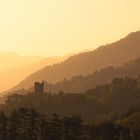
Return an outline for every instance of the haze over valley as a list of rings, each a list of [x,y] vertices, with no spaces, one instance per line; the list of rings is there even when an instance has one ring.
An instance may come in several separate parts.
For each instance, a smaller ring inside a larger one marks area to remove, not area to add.
[[[0,140],[140,140],[140,0],[47,0],[0,0],[0,94]]]
[[[68,56],[60,57],[48,57],[48,58],[37,56],[27,56],[21,57],[15,54],[9,53],[10,54],[6,54],[2,53],[4,54],[0,54],[1,66],[2,67],[0,73],[0,92],[5,91],[11,88],[16,85],[21,81],[25,79],[27,76],[36,71],[49,65],[52,65],[56,63],[59,63],[65,60]]]

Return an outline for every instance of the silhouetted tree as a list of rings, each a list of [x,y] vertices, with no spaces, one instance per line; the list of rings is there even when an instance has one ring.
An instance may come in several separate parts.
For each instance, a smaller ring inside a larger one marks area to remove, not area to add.
[[[39,124],[39,113],[38,113],[33,109],[30,110],[29,121],[28,136],[28,140],[30,139],[33,140],[38,140],[39,134],[40,125]]]
[[[0,140],[7,140],[7,118],[3,112],[0,112]]]
[[[117,140],[117,131],[116,126],[112,123],[114,122],[108,121],[106,121],[102,123],[98,126],[99,131],[99,135],[100,139],[105,140]]]
[[[50,136],[50,140],[62,140],[63,134],[63,127],[62,122],[57,114],[56,115],[55,113],[50,121],[50,129],[51,127],[49,138]]]
[[[83,136],[84,132],[84,131],[81,117],[79,116],[74,116],[71,118],[65,117],[63,122],[64,124],[64,139],[67,140],[84,140],[84,134]]]
[[[19,131],[20,121],[18,111],[13,111],[10,116],[9,118],[8,125],[8,133],[9,131],[8,136],[8,140],[19,140],[20,139],[19,135]]]

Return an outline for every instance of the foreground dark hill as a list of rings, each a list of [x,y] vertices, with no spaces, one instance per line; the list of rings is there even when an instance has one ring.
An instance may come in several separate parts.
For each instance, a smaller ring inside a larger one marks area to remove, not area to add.
[[[71,57],[67,60],[66,61],[59,64],[54,64],[56,65],[46,67],[29,76],[28,78],[23,81],[15,88],[13,89],[18,89],[23,88],[28,89],[32,85],[34,81],[40,81],[45,80],[49,82],[55,82],[63,80],[64,78],[68,78],[68,79],[76,75],[87,75],[92,73],[96,70],[102,69],[102,68],[110,66],[116,66],[121,65],[127,62],[137,58],[140,57],[140,31],[129,34],[127,37],[126,37],[114,43],[99,47],[99,48],[91,52],[87,52],[76,55]]]
[[[0,104],[0,109],[6,112],[6,113],[10,113],[12,110],[20,108],[33,108],[40,112],[41,113],[45,113],[50,116],[52,114],[56,113],[62,116],[70,116],[74,114],[81,115],[83,119],[89,122],[95,121],[93,122],[101,121],[107,117],[113,117],[115,120],[115,117],[121,117],[123,112],[127,113],[127,109],[129,114],[132,111],[139,111],[140,107],[140,78],[136,79],[125,78],[125,79],[118,78],[114,78],[111,83],[93,88],[83,93],[70,93],[70,94],[62,92],[58,94],[44,93],[39,93],[37,89],[35,92],[26,94],[27,95],[22,95],[14,94],[7,97],[5,104],[1,105]],[[19,94],[21,94],[20,91]]]
[[[84,93],[80,94],[70,93],[72,94],[62,94],[38,93],[37,91],[24,95],[16,95],[9,96],[5,104],[0,105],[0,129],[1,127],[0,136],[1,140],[140,140],[140,78],[136,79],[124,78],[126,79],[116,78],[110,84],[101,86],[91,89]]]

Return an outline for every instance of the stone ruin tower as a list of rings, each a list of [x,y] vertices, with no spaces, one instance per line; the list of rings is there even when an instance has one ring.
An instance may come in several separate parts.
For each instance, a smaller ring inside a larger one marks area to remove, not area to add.
[[[37,94],[43,94],[44,92],[44,82],[40,83],[39,82],[35,82],[34,88],[34,92]]]

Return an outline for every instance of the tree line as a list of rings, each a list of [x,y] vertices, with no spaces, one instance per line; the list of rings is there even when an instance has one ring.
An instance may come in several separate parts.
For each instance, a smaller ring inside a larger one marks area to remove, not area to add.
[[[60,118],[60,116],[56,114],[54,114],[50,117],[46,116],[48,115],[41,114],[34,110],[35,109],[29,109],[21,108],[18,110],[14,110],[11,114],[7,116],[2,112],[0,112],[0,140],[139,140],[140,138],[140,112],[135,113],[132,115],[116,121],[114,122],[110,120],[106,120],[98,124],[89,124],[85,123],[79,115],[74,115],[70,117],[66,117]]]

